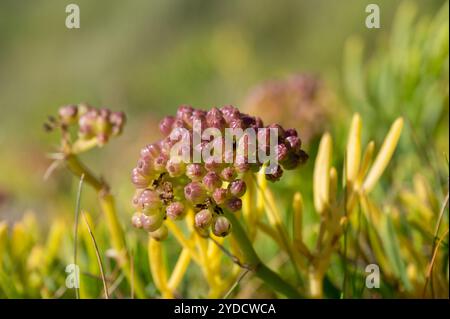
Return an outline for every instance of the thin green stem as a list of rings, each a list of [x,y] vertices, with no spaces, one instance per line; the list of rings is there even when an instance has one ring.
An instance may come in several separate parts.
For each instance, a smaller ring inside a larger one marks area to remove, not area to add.
[[[84,213],[82,214],[83,218],[94,246],[98,264],[100,272],[104,290],[105,298],[109,300],[108,286],[107,288],[106,278],[104,273],[102,260],[100,254],[96,240],[90,226]]]
[[[82,188],[84,177],[84,175],[81,175],[78,188],[76,200],[75,216],[74,235],[74,252],[73,256],[74,260],[74,265],[77,265],[77,258],[78,236],[78,230],[79,218],[80,210],[81,196]],[[76,299],[79,299],[79,287],[78,289],[79,281],[80,280],[77,276],[77,284],[78,284],[75,290]]]
[[[230,295],[231,295],[234,290],[244,278],[249,272],[249,271],[247,268],[239,277],[233,285],[228,291],[223,298],[224,299],[228,299]]]
[[[92,186],[97,192],[107,191],[108,185],[103,181],[95,176],[90,169],[89,169],[80,161],[76,155],[72,154],[67,154],[64,158],[66,164],[68,168],[72,173],[80,178],[83,176],[85,182]]]
[[[285,281],[277,274],[271,270],[260,260],[242,226],[234,214],[227,211],[226,210],[225,215],[231,222],[233,227],[232,235],[239,244],[245,260],[246,267],[252,271],[269,286],[289,298],[297,299],[301,298],[300,293],[293,287]]]
[[[109,192],[109,188],[105,181],[97,177],[80,161],[76,155],[70,153],[65,155],[65,161],[68,168],[73,174],[79,177],[83,176],[84,181],[93,187],[97,192],[101,208],[105,217],[109,233],[110,233],[113,247],[117,252],[119,256],[119,263],[128,281],[135,291],[137,296],[140,298],[145,298],[145,291],[140,281],[136,279],[136,276],[131,274],[131,261],[126,249],[126,243],[124,234],[118,218],[113,196]]]

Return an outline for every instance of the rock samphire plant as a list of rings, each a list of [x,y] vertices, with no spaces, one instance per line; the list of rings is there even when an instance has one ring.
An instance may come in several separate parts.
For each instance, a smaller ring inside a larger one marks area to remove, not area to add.
[[[78,105],[67,105],[60,107],[56,117],[51,116],[43,127],[48,131],[61,131],[61,143],[56,153],[50,155],[55,163],[49,167],[53,168],[62,163],[75,175],[94,188],[98,195],[98,199],[105,219],[110,236],[112,248],[114,249],[117,261],[129,282],[138,297],[145,297],[143,285],[132,272],[130,256],[127,251],[124,231],[119,221],[113,196],[110,192],[109,186],[104,179],[98,176],[93,172],[80,160],[79,155],[95,147],[102,147],[112,138],[120,135],[126,122],[126,118],[124,112],[113,112],[106,108],[98,109],[83,103]],[[76,265],[76,252],[73,260]]]
[[[275,163],[266,169],[266,179],[272,181],[280,180],[284,169],[290,170],[307,161],[307,155],[301,148],[301,141],[295,129],[285,130],[278,124],[264,126],[260,119],[242,113],[234,106],[226,106],[205,111],[182,105],[178,110],[176,117],[168,116],[161,121],[160,130],[164,138],[143,148],[136,166],[132,172],[132,182],[136,188],[136,192],[133,203],[138,212],[132,218],[133,225],[149,232],[150,236],[158,240],[164,239],[167,235],[167,228],[162,221],[168,217],[173,220],[184,219],[187,209],[192,209],[195,214],[195,228],[203,236],[208,237],[210,229],[216,236],[223,237],[231,233],[232,225],[226,216],[226,212],[238,212],[242,207],[241,197],[245,195],[247,188],[245,180],[248,175],[258,172],[267,162],[259,155],[272,149]],[[269,145],[269,137],[271,130],[278,131],[273,145]],[[199,125],[199,132],[194,128],[196,120]],[[182,151],[186,155],[184,159],[180,158]],[[198,133],[197,142],[195,137]]]
[[[395,120],[377,156],[373,142],[369,143],[365,151],[361,152],[361,120],[358,114],[354,116],[349,134],[343,173],[343,190],[339,191],[336,168],[332,164],[332,139],[329,133],[323,135],[315,161],[313,179],[313,202],[320,221],[315,245],[304,235],[302,195],[298,192],[293,197],[292,231],[288,231],[274,195],[268,185],[281,179],[284,171],[296,169],[307,160],[298,132],[276,124],[264,125],[260,119],[243,113],[231,105],[202,111],[186,105],[179,107],[176,115],[163,118],[159,126],[163,138],[142,148],[136,165],[131,172],[131,179],[136,191],[130,206],[131,224],[149,234],[147,250],[150,269],[154,285],[163,298],[179,297],[181,284],[191,263],[196,264],[207,285],[200,285],[202,292],[205,287],[209,298],[228,297],[246,273],[252,273],[275,292],[290,298],[311,297],[319,298],[324,296],[323,287],[333,257],[342,252],[343,247],[348,247],[348,253],[353,255],[354,245],[344,243],[347,229],[358,226],[357,212],[360,208],[368,219],[375,216],[374,226],[382,228],[390,223],[380,214],[374,202],[369,196],[389,162],[397,145],[403,125],[403,119]],[[149,297],[142,275],[134,270],[122,225],[119,221],[113,198],[105,181],[94,174],[79,158],[80,153],[102,145],[122,132],[125,121],[124,114],[80,104],[61,107],[58,116],[50,118],[45,127],[50,130],[59,130],[62,134],[61,145],[53,157],[56,163],[64,163],[69,170],[96,190],[118,264],[137,297]],[[255,250],[260,234],[265,234],[279,249],[279,255],[292,266],[294,276],[288,281],[281,276],[276,264],[267,264]],[[394,278],[402,272],[389,266],[396,263],[386,260],[382,247],[389,244],[375,240],[382,237],[374,235],[375,258]],[[170,273],[166,257],[169,246],[171,255],[177,250],[172,240],[164,240],[171,235],[182,248]]]
[[[225,249],[217,240],[231,234],[236,247],[232,257],[240,256],[236,262],[254,273],[274,289],[290,297],[299,297],[299,293],[261,261],[255,252],[246,230],[240,223],[243,199],[247,192],[253,192],[254,175],[259,171],[264,171],[266,180],[274,182],[280,179],[284,170],[292,170],[307,160],[308,156],[301,148],[301,141],[296,129],[285,129],[278,124],[264,125],[260,118],[241,113],[237,108],[229,105],[207,111],[184,105],[178,108],[176,116],[167,116],[160,123],[159,128],[164,138],[142,148],[137,165],[132,171],[131,178],[136,190],[133,202],[136,212],[131,219],[134,227],[146,230],[152,239],[149,243],[150,262],[154,276],[158,277],[159,287],[167,297],[173,294],[161,276],[160,265],[154,262],[159,259],[161,246],[158,242],[166,238],[170,227],[189,256],[201,264],[203,269],[211,268],[206,257],[198,258],[193,248],[196,242],[202,246],[206,245],[205,239],[212,238],[220,248]],[[192,221],[190,227],[194,230],[193,239],[180,238],[181,234],[175,222],[187,218]],[[212,290],[210,296],[215,296],[223,289],[224,283],[210,270],[205,273]]]

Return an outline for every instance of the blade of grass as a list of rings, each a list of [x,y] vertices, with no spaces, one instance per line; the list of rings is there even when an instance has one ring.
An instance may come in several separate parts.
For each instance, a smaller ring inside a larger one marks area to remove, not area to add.
[[[387,256],[390,261],[394,271],[401,281],[404,287],[407,291],[411,291],[412,289],[411,283],[406,275],[406,266],[404,261],[401,255],[399,242],[390,214],[384,214],[383,217],[382,229],[384,232],[384,236],[382,236],[382,242],[384,246]]]
[[[103,284],[104,292],[106,300],[107,299],[109,299],[109,295],[106,280],[104,273],[103,266],[101,258],[97,244],[93,233],[90,226],[84,213],[82,213],[83,218],[87,228],[93,244],[95,249],[97,260],[102,280]]]
[[[116,289],[117,289],[124,279],[125,278],[125,274],[122,272],[112,284],[109,288],[109,294],[112,295]]]
[[[131,278],[134,278],[134,259],[134,255],[132,249],[130,252],[130,266]],[[130,284],[131,294],[131,299],[134,299],[134,280],[132,280]]]
[[[425,297],[426,290],[427,286],[432,274],[438,251],[440,246],[442,242],[448,234],[448,228],[437,243],[435,249],[434,247],[433,255],[429,264],[428,264],[426,276],[425,285],[423,291],[423,297]],[[432,290],[432,297],[434,297],[434,294]],[[430,288],[433,289],[433,288],[434,287]]]
[[[425,296],[427,287],[430,280],[432,270],[436,254],[440,244],[441,244],[442,240],[445,236],[446,235],[443,235],[436,245],[436,243],[438,239],[438,235],[441,223],[444,213],[449,201],[449,193],[448,191],[444,201],[444,202],[441,208],[437,222],[435,228],[433,239],[433,243],[432,248],[433,254],[429,264],[429,267],[427,273],[422,295]],[[433,287],[432,290],[432,296],[433,294]],[[445,233],[448,233],[448,229],[447,232]]]
[[[244,278],[249,272],[249,271],[247,268],[239,277],[235,282],[233,285],[224,296],[223,299],[228,299],[231,294],[234,290]]]
[[[447,192],[447,194],[444,200],[444,203],[442,204],[438,219],[435,227],[433,243],[433,249],[435,244],[437,239],[438,239],[438,235],[440,227],[444,213],[449,201],[449,192]]]
[[[77,265],[77,252],[78,234],[78,230],[79,218],[80,210],[81,196],[82,188],[84,180],[84,175],[83,173],[80,177],[76,200],[75,216],[74,233],[74,257],[73,261],[74,265]],[[77,278],[77,284],[75,287],[75,291],[76,299],[79,299],[79,290],[78,286],[79,282],[79,278]]]
[[[432,250],[433,252],[437,251],[436,246],[436,242],[438,239],[438,235],[442,219],[443,216],[445,211],[445,207],[447,206],[449,197],[449,193],[447,191],[447,194],[443,204],[441,208],[437,223],[436,224],[435,230],[433,238]],[[426,275],[426,280],[424,288],[424,295],[425,293],[428,282],[430,283],[431,288],[432,298],[434,298],[433,277],[427,276]],[[435,262],[433,262],[434,254],[430,263]],[[430,270],[430,274],[431,276],[431,272]]]

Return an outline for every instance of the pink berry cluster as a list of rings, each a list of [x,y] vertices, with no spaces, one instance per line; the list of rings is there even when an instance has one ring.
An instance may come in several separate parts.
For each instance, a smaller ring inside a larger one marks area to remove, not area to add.
[[[237,108],[229,105],[207,111],[183,105],[178,108],[176,116],[168,116],[162,119],[159,128],[164,137],[159,141],[144,147],[141,151],[137,165],[132,171],[132,182],[136,188],[133,204],[137,211],[132,218],[132,224],[149,232],[150,236],[158,240],[164,239],[168,233],[163,221],[168,217],[174,220],[183,219],[189,206],[195,213],[195,228],[201,235],[208,236],[210,230],[217,236],[225,236],[230,233],[232,225],[223,213],[224,209],[235,213],[243,207],[241,198],[246,192],[247,186],[243,179],[244,174],[259,171],[265,162],[249,162],[245,156],[239,156],[234,145],[234,161],[220,161],[210,160],[187,163],[171,157],[171,148],[178,140],[170,136],[173,129],[182,128],[189,132],[192,140],[194,122],[202,124],[202,129],[215,127],[222,132],[227,128],[240,128],[244,130],[248,128],[261,129],[257,131],[267,133],[267,129],[274,128],[278,129],[278,139],[276,147],[276,156],[279,164],[270,168],[265,177],[272,182],[280,179],[284,169],[289,170],[294,169],[307,160],[308,156],[301,148],[301,141],[295,129],[285,129],[277,124],[265,126],[260,118],[241,113]],[[202,141],[197,145],[191,142],[190,151],[202,149],[208,141]],[[224,152],[224,157],[231,155]]]
[[[94,140],[99,147],[106,144],[111,137],[121,134],[126,121],[125,113],[121,112],[113,112],[106,108],[95,108],[85,104],[71,105],[66,105],[59,108],[57,121],[54,119],[50,122],[58,123],[63,131],[67,131],[70,126],[77,126],[78,130],[78,139],[82,141]]]

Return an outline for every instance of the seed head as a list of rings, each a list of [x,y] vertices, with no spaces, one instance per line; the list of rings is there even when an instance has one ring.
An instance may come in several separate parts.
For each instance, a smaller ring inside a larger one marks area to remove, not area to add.
[[[240,113],[238,109],[230,105],[228,105],[221,107],[220,110],[225,121],[229,124],[234,120],[240,118]]]
[[[289,154],[289,152],[288,147],[284,144],[278,144],[276,148],[276,154],[278,162],[282,162],[282,161],[286,160]]]
[[[206,191],[202,184],[198,182],[192,182],[188,184],[187,184],[184,189],[184,194],[186,199],[194,204],[199,204],[205,201],[207,197]]]
[[[268,172],[266,172],[266,179],[272,182],[279,181],[283,173],[283,170],[280,165],[276,165],[276,166],[267,168]]]
[[[218,189],[215,189],[212,195],[214,201],[217,205],[221,205],[225,203],[228,197],[228,193],[227,189],[220,188],[216,188]]]
[[[245,194],[246,190],[246,185],[244,181],[239,179],[236,180],[231,182],[228,186],[228,192],[229,192],[231,196],[240,197],[241,197]]]
[[[139,201],[141,206],[144,212],[147,212],[160,208],[161,204],[161,201],[159,195],[156,191],[150,189],[146,189],[141,193]]]
[[[218,129],[222,131],[225,127],[226,124],[222,114],[219,109],[215,108],[212,108],[211,110],[207,112],[206,117],[206,123],[209,127],[213,127]]]
[[[207,229],[211,224],[213,220],[213,214],[211,210],[209,209],[204,209],[195,214],[195,226],[201,229]]]
[[[223,216],[218,216],[214,221],[212,228],[213,234],[220,237],[224,237],[228,235],[231,231],[231,224],[227,218]]]
[[[210,171],[204,176],[202,182],[207,191],[212,192],[217,188],[221,187],[222,183],[222,181],[217,173]]]
[[[192,180],[193,181],[200,181],[205,173],[205,171],[204,167],[200,164],[194,164],[188,164],[186,167],[186,176]]]
[[[140,218],[142,226],[143,229],[149,232],[153,232],[155,231],[162,226],[163,220],[163,215],[159,211],[149,215],[143,214],[142,214]]]
[[[125,114],[121,112],[113,112],[106,108],[96,109],[86,104],[72,105],[64,105],[58,109],[58,118],[50,117],[48,122],[45,126],[51,130],[58,127],[63,133],[63,144],[65,149],[71,146],[71,151],[75,153],[79,153],[87,150],[95,146],[102,146],[108,142],[111,137],[121,134],[126,121]],[[76,138],[72,134],[70,128],[74,127],[77,134]],[[85,143],[88,139],[90,143]]]
[[[171,133],[174,121],[175,121],[175,118],[172,116],[167,116],[163,118],[159,124],[159,128],[163,136],[167,136]]]
[[[150,157],[146,157],[142,158],[142,156],[138,161],[136,168],[137,171],[140,175],[145,176],[151,176],[154,171],[152,166],[153,164],[152,160]]]
[[[298,136],[298,133],[296,129],[292,128],[288,129],[286,129],[285,134],[286,138],[290,136]]]
[[[272,124],[265,126],[260,118],[242,113],[236,108],[229,105],[207,111],[194,108],[188,105],[183,105],[178,108],[176,116],[167,116],[158,124],[163,138],[155,143],[149,144],[142,149],[136,166],[132,172],[132,181],[136,188],[133,204],[138,212],[132,218],[133,225],[147,230],[153,238],[164,239],[167,235],[167,229],[164,224],[165,215],[174,220],[183,219],[189,209],[195,212],[194,227],[201,236],[209,236],[210,227],[216,236],[225,236],[231,231],[231,225],[228,219],[223,216],[223,210],[234,212],[241,210],[242,202],[241,198],[246,192],[246,184],[242,178],[244,174],[252,174],[259,171],[266,162],[257,156],[260,151],[273,151],[268,147],[274,147],[279,165],[271,167],[266,177],[273,182],[280,179],[284,169],[293,169],[306,160],[307,156],[301,148],[301,142],[295,129],[284,129],[280,124]],[[96,122],[99,117],[103,133],[109,132],[108,123],[117,123],[121,121],[104,121],[112,117],[112,113],[88,109],[82,112],[86,135],[96,136],[98,128]],[[233,129],[236,137],[231,149],[226,149],[226,137],[204,138],[196,131],[198,121],[201,125],[201,129],[216,128],[223,132],[225,128]],[[187,147],[193,160],[200,153],[215,151],[207,158],[201,157],[200,162],[185,163],[181,157],[186,148],[176,154],[172,152],[172,147],[183,138],[196,143]],[[277,130],[278,138],[275,145],[270,145],[271,128]],[[246,130],[257,129],[254,135],[245,130],[244,135],[237,129]],[[228,187],[222,188],[223,182],[228,182]],[[110,136],[106,133],[105,140]]]
[[[285,141],[288,146],[296,152],[297,152],[300,150],[301,146],[301,142],[298,136],[290,136],[286,137]]]
[[[162,172],[165,170],[169,157],[165,154],[160,154],[154,161],[153,166],[156,172]]]
[[[134,168],[132,172],[131,179],[136,188],[141,189],[145,188],[149,185],[150,181],[150,179],[140,173],[139,168]]]
[[[174,202],[168,205],[166,210],[167,216],[173,220],[177,220],[183,218],[185,214],[185,212],[184,205],[180,202]]]
[[[153,159],[160,155],[161,151],[160,147],[157,143],[153,143],[146,146],[142,149],[141,150],[140,154],[141,158],[153,158]]]
[[[240,198],[236,197],[230,197],[226,202],[226,206],[231,212],[235,212],[240,210],[242,207],[242,201]]]
[[[233,167],[229,166],[230,167],[227,167],[222,170],[220,175],[223,180],[229,182],[235,179],[237,175],[237,173],[235,169]]]
[[[177,177],[182,176],[185,172],[185,163],[180,160],[177,158],[175,159],[169,159],[166,164],[166,167],[167,171],[171,177]]]

